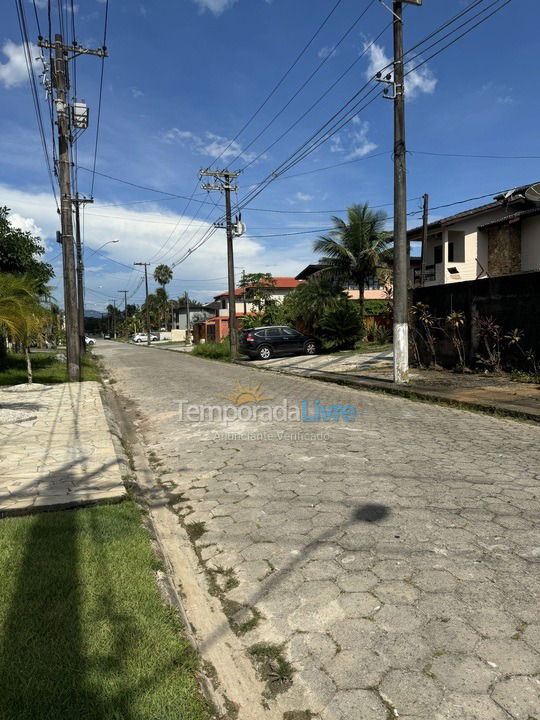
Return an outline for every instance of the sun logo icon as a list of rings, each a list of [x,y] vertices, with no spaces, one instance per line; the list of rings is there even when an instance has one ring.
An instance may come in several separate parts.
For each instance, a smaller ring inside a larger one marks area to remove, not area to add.
[[[261,385],[260,383],[252,389],[249,385],[244,388],[241,383],[237,380],[237,389],[228,394],[222,394],[219,396],[231,401],[234,405],[239,406],[251,403],[258,403],[271,399],[267,397],[264,397],[263,393],[260,389]]]

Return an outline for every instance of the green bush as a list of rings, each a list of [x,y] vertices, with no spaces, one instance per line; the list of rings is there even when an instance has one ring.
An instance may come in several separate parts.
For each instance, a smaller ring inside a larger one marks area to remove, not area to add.
[[[374,316],[383,314],[388,313],[390,309],[388,301],[384,300],[373,299],[371,300],[365,300],[364,307],[366,317],[367,316]]]
[[[328,311],[321,320],[321,333],[326,347],[332,349],[349,349],[353,348],[357,340],[361,339],[364,334],[364,328],[361,313],[357,304],[348,299],[341,300],[336,308]]]
[[[192,355],[210,359],[214,359],[228,361],[230,358],[230,344],[228,338],[218,343],[211,341],[195,345],[192,351]]]

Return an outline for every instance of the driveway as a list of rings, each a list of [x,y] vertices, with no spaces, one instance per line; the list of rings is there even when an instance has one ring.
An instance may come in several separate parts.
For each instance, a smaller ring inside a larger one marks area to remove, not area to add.
[[[267,360],[245,360],[255,367],[259,367],[286,372],[292,374],[309,376],[312,371],[343,372],[378,372],[391,369],[393,365],[393,354],[392,349],[376,353],[350,353],[339,355],[323,355],[309,356],[303,355],[271,358]]]
[[[113,343],[102,343],[98,349],[116,382],[115,389],[138,408],[140,432],[163,486],[170,489],[170,505],[193,535],[202,565],[215,574],[226,611],[247,649],[255,647],[255,658],[281,653],[291,668],[277,660],[262,665],[272,696],[250,711],[254,720],[265,717],[265,702],[296,719],[314,716],[323,720],[388,720],[391,716],[435,720],[528,720],[539,717],[540,629],[539,531],[540,431],[523,423],[319,383],[306,378],[259,372],[256,368],[209,361],[178,353],[159,352]],[[224,395],[240,399],[246,390],[262,398],[256,406],[283,407],[288,419],[272,416],[252,418],[254,403],[245,403],[242,418],[227,425],[197,418],[207,405],[238,413]],[[304,404],[307,418],[300,423],[285,410]],[[318,408],[335,419],[328,422],[310,422]]]

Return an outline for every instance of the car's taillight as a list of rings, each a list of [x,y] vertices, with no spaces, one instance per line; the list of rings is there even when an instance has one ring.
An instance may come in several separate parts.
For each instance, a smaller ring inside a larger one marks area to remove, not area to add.
[[[248,332],[247,337],[246,335],[246,340],[250,342],[254,342],[254,339],[251,332]]]

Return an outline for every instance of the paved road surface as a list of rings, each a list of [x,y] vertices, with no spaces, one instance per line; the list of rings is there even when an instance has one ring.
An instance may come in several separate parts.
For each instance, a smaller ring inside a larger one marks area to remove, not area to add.
[[[281,644],[294,669],[292,687],[280,698],[289,710],[310,710],[323,720],[386,720],[393,716],[434,720],[528,720],[540,717],[540,642],[539,429],[530,425],[382,395],[359,392],[308,380],[119,344],[101,343],[98,347],[118,384],[117,389],[137,403],[147,448],[164,463],[162,481],[174,483],[176,492],[185,494],[175,509],[189,514],[185,522],[205,521],[207,531],[198,541],[202,558],[211,566],[231,569],[240,584],[226,595],[247,608],[235,618],[240,625],[259,611],[262,619],[243,637],[247,647],[257,642]],[[352,405],[360,412],[356,422],[318,423],[239,421],[226,429],[216,423],[179,422],[178,401],[221,406],[239,381],[245,387],[259,384],[268,404],[299,404]],[[249,439],[252,432],[272,434],[274,439]],[[323,439],[302,438],[301,433],[322,433]]]

